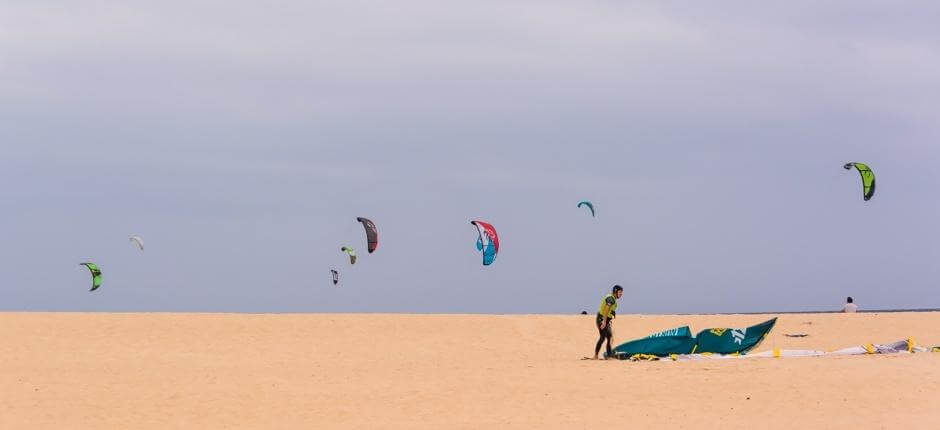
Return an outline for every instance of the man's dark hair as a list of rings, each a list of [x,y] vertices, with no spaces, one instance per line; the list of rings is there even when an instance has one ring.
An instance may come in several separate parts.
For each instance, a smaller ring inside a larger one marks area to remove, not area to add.
[[[624,288],[619,285],[615,285],[612,289],[612,292],[615,293],[618,291],[622,291],[623,289]]]
[[[848,298],[847,296],[847,303],[853,303],[853,299],[850,295]]]

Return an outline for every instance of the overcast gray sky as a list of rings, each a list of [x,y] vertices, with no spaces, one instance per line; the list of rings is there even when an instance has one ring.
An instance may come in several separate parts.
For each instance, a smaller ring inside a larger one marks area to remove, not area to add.
[[[0,259],[5,275],[0,310],[574,313],[594,309],[613,283],[625,285],[624,312],[656,313],[834,309],[851,294],[863,309],[940,307],[937,276],[940,169],[940,6],[935,2],[794,1],[786,2],[553,1],[481,2],[408,1],[0,1],[0,193]],[[482,267],[470,218],[488,220],[500,231],[502,249],[493,266]],[[859,175],[841,168],[849,160],[870,163],[878,178],[876,196],[863,203]],[[381,243],[376,254],[367,255],[359,215],[377,222]],[[89,294],[89,274],[78,262],[97,261],[105,275],[102,289]],[[344,243],[361,250],[358,264],[350,266],[339,249]],[[596,220],[575,206],[582,198],[596,202]],[[132,233],[144,237],[147,249],[138,253],[127,239]],[[340,286],[330,284],[330,268],[341,270]]]

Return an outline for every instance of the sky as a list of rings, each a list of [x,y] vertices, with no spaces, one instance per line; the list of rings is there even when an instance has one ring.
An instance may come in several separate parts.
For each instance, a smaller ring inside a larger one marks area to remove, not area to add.
[[[585,1],[444,2],[427,0],[377,1],[54,1],[0,2],[0,263],[5,274],[0,311],[374,312],[570,314],[594,310],[614,283],[625,287],[621,313],[709,313],[839,309],[850,294],[861,309],[940,308],[938,285],[940,153],[940,6],[935,2],[817,1],[765,2]],[[482,266],[473,219],[490,221],[500,233],[501,249],[493,266]],[[875,197],[865,203],[858,173],[841,168],[847,161],[867,162],[878,176]],[[378,224],[380,248],[368,255],[360,215]],[[104,271],[104,285],[93,293],[83,261],[95,261]],[[583,198],[595,202],[597,218],[575,206]],[[344,244],[360,250],[354,266],[339,249]],[[127,238],[141,235],[147,248],[140,253]],[[332,286],[329,270],[340,271],[340,285]]]

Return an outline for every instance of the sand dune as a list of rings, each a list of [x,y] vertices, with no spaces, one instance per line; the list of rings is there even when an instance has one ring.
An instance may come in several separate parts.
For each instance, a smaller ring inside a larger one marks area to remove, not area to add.
[[[579,360],[592,352],[594,340],[593,316],[489,315],[288,314],[284,315],[208,314],[0,313],[0,428],[286,428],[646,428],[940,428],[940,353],[905,355],[644,363]],[[920,345],[940,345],[940,313],[897,313],[889,314],[784,314],[759,350],[778,348],[831,350],[866,343],[884,343],[913,336]],[[687,323],[695,330],[717,326],[744,327],[767,319],[767,315],[679,316],[624,316],[615,323],[618,342]],[[787,338],[783,333],[807,333],[807,338]]]

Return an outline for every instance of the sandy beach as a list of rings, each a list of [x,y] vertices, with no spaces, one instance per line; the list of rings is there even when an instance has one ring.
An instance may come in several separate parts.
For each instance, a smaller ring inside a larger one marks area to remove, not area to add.
[[[892,355],[670,362],[582,361],[592,351],[594,340],[593,316],[493,315],[68,313],[0,313],[0,428],[559,428],[653,427],[672,428],[940,428],[937,391],[940,386],[940,353]],[[880,314],[781,314],[777,326],[755,352],[776,348],[833,350],[866,343],[885,343],[913,336],[919,345],[940,345],[940,313],[888,313]],[[616,321],[614,339],[618,342],[687,323],[695,331],[709,327],[750,325],[767,319],[768,315],[623,316]],[[784,333],[806,333],[808,337],[788,338]]]

